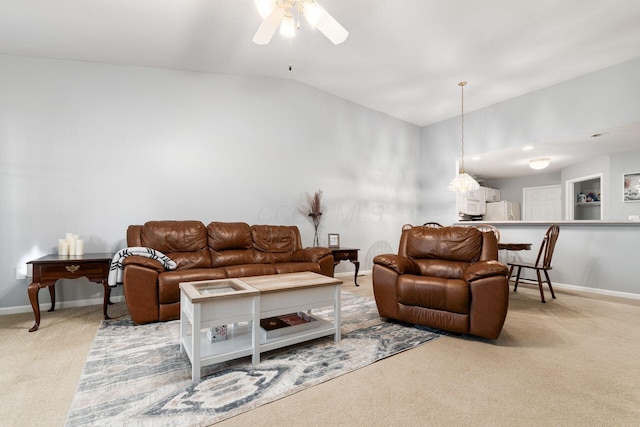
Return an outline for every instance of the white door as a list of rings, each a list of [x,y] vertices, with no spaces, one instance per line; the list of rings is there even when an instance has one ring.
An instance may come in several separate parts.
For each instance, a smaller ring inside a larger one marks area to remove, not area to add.
[[[554,186],[531,187],[523,188],[523,220],[528,221],[558,221],[562,219],[561,185],[552,185]]]

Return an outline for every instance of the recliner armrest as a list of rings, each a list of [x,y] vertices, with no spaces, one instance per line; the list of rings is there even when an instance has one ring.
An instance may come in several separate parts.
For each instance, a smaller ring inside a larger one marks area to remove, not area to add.
[[[292,261],[299,262],[319,262],[320,260],[328,255],[332,255],[332,251],[330,249],[321,247],[310,247],[295,251],[292,256]]]
[[[463,279],[467,282],[471,282],[485,277],[498,276],[505,276],[508,274],[508,270],[506,266],[499,262],[494,260],[489,260],[485,261],[480,261],[469,265],[469,267],[465,269]]]
[[[131,265],[136,265],[154,270],[158,272],[164,272],[165,269],[161,262],[147,257],[133,255],[128,257],[124,258],[123,263],[124,266]]]
[[[420,270],[418,265],[408,258],[393,254],[385,254],[376,256],[373,260],[374,264],[381,265],[391,269],[395,271],[399,274],[411,274],[420,275]]]

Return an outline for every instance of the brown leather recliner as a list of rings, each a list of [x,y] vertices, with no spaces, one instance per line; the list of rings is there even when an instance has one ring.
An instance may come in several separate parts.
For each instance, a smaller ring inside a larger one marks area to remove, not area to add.
[[[421,226],[405,229],[401,236],[398,255],[387,254],[374,257],[373,278],[373,289],[379,313],[383,317],[457,333],[473,335],[491,339],[498,338],[506,317],[508,306],[508,293],[507,267],[497,261],[498,255],[497,239],[493,233],[480,231],[472,227],[444,227],[439,229]]]
[[[180,282],[220,279],[308,271],[333,276],[334,267],[331,249],[316,247],[303,249],[298,228],[294,226],[254,225],[239,222],[233,223],[213,222],[206,226],[201,221],[151,221],[141,225],[130,225],[127,231],[127,246],[132,247],[148,247],[158,250],[177,263],[176,270],[166,271],[159,261],[139,256],[130,256],[124,259],[123,289],[131,319],[138,324],[180,319]]]

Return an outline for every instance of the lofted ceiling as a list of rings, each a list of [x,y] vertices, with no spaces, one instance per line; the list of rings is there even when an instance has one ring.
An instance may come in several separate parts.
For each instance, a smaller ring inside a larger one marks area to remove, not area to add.
[[[460,104],[459,80],[470,81],[465,90],[465,111],[471,111],[632,59],[640,56],[640,0],[318,0],[351,34],[343,44],[334,45],[320,33],[309,28],[303,19],[297,38],[287,40],[276,34],[268,46],[255,45],[251,39],[262,21],[251,0],[0,0],[0,54],[18,55],[227,74],[235,74],[293,80],[414,124],[424,126],[459,115]]]

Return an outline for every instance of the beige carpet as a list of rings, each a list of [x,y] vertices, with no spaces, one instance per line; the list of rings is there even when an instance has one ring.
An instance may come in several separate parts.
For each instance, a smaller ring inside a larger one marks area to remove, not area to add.
[[[517,294],[511,294],[509,314],[502,334],[497,341],[451,336],[400,354],[220,423],[217,426],[261,426],[290,425],[293,419],[297,426],[358,425],[385,426],[463,425],[510,426],[514,425],[593,426],[637,426],[640,414],[640,301],[594,296],[590,294],[556,291],[558,298],[541,305],[536,288],[522,287]],[[33,324],[33,314],[0,316],[1,370],[0,424],[10,426],[63,425],[85,359],[101,318],[101,306],[57,310],[53,313],[43,312],[40,330],[34,333],[26,332]],[[346,277],[344,290],[372,297],[370,276],[359,277],[359,289]],[[115,314],[127,311],[120,302],[110,312]]]

